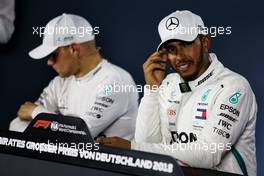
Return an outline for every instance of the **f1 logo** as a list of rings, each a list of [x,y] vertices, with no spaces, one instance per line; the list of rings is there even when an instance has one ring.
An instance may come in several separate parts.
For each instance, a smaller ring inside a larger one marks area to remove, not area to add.
[[[34,128],[38,128],[43,127],[41,128],[46,129],[50,126],[51,122],[52,121],[42,120],[37,120],[35,124],[33,126]]]

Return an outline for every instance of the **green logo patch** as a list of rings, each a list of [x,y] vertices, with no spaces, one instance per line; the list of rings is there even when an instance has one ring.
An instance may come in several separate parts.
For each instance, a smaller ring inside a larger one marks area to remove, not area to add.
[[[208,96],[209,92],[210,94],[211,89],[209,89],[202,95],[201,100],[203,102],[205,102],[207,100]]]
[[[108,96],[109,95],[112,93],[112,85],[105,85],[104,88],[104,95]]]
[[[229,102],[232,104],[237,104],[239,99],[239,97],[242,95],[239,91],[234,94],[229,98]]]
[[[186,82],[182,83],[179,84],[181,92],[182,93],[190,92],[191,90],[191,89],[188,83]]]

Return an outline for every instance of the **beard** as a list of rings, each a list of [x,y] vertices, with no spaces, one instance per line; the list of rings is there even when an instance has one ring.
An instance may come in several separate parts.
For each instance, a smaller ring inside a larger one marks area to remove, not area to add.
[[[200,50],[200,54],[199,55],[198,60],[194,66],[195,68],[195,72],[189,75],[184,76],[177,71],[177,69],[175,69],[172,65],[172,69],[176,72],[180,74],[180,75],[184,80],[186,82],[192,81],[198,78],[199,72],[201,69],[204,63],[204,58],[203,43],[201,42]],[[193,64],[194,64],[193,60],[192,63]]]

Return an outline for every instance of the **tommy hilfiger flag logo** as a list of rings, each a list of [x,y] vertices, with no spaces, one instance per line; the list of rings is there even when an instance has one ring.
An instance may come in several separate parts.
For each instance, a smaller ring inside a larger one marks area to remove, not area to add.
[[[197,119],[206,120],[206,109],[203,109],[197,108],[197,115],[194,117]]]

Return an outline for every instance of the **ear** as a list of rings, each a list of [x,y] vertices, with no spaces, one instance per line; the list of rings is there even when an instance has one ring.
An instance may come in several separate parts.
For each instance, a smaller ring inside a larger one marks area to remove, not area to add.
[[[75,56],[79,56],[80,48],[79,44],[73,43],[69,46],[70,50],[70,53]]]
[[[202,40],[204,49],[208,54],[209,50],[209,49],[211,45],[211,39],[209,35],[207,35],[203,36],[203,39]]]

